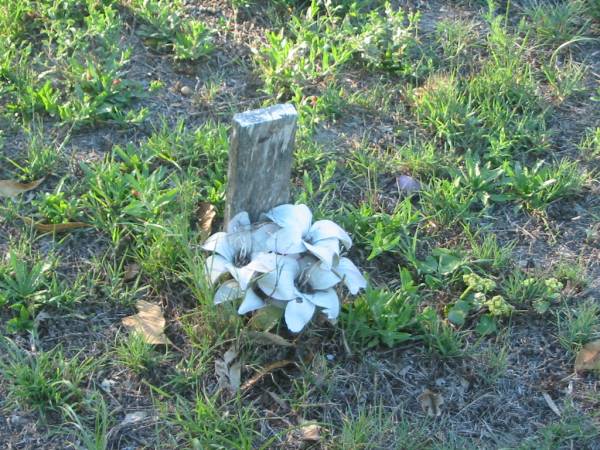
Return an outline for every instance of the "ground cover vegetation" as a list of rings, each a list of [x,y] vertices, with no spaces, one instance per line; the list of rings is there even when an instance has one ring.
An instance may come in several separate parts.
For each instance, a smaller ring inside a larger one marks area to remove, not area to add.
[[[46,449],[219,448],[435,449],[496,448],[533,449],[600,448],[598,377],[600,322],[600,6],[596,0],[431,1],[301,0],[6,0],[0,3],[0,261],[0,441],[12,448]],[[299,115],[291,200],[309,207],[315,221],[333,220],[353,239],[342,254],[358,266],[369,282],[365,290],[335,288],[342,309],[315,318],[296,335],[268,307],[240,317],[238,301],[214,305],[215,288],[205,270],[207,237],[221,229],[225,201],[229,123],[234,113],[282,102],[294,103]]]

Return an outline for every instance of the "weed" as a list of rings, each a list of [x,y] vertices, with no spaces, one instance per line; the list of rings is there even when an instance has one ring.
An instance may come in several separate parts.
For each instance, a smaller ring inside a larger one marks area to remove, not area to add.
[[[46,222],[54,224],[66,223],[72,221],[78,215],[78,203],[77,199],[65,197],[65,192],[61,190],[63,185],[61,182],[54,193],[45,193],[42,198],[34,201],[34,204]]]
[[[465,226],[465,234],[471,248],[471,256],[478,265],[486,269],[488,268],[497,271],[504,269],[508,266],[512,258],[512,253],[515,243],[501,244],[493,233],[484,233],[482,229],[474,233]]]
[[[595,302],[590,300],[575,306],[565,305],[557,314],[558,338],[561,345],[567,350],[574,354],[578,352],[584,344],[597,338],[600,332],[600,306]]]
[[[414,338],[413,334],[417,320],[418,289],[414,282],[410,273],[405,269],[401,269],[400,274],[401,287],[392,292],[382,289],[370,288],[350,305],[342,316],[348,336],[352,341],[357,343],[362,348],[368,348],[383,344],[389,347],[393,347],[403,342]]]
[[[444,57],[453,67],[460,67],[468,62],[469,53],[477,46],[477,35],[474,23],[463,20],[442,19],[436,25],[436,42],[440,47]]]
[[[8,161],[19,170],[21,178],[27,180],[35,180],[47,175],[52,172],[55,167],[60,160],[60,147],[57,148],[45,142],[41,125],[29,130],[27,137],[27,142],[26,153],[23,161],[17,162],[7,158]]]
[[[225,405],[219,408],[215,399],[198,392],[194,401],[190,402],[178,399],[174,422],[180,428],[182,436],[189,447],[194,448],[205,448],[209,446],[213,447],[243,450],[253,448],[256,437],[255,425],[256,419],[252,409],[238,404],[229,408]]]
[[[584,79],[588,68],[582,63],[578,63],[568,59],[559,66],[555,63],[546,64],[542,69],[547,81],[560,102],[564,101],[565,99],[575,95],[580,94],[585,91]]]
[[[585,136],[582,141],[579,147],[583,157],[588,160],[593,160],[600,156],[600,127],[593,129],[588,129]]]
[[[340,432],[334,448],[341,450],[351,450],[355,449],[372,450],[379,448],[421,448],[428,439],[423,424],[415,424],[408,421],[397,412],[392,410],[388,411],[383,406],[379,405],[366,410],[362,409],[358,412],[344,415]]]
[[[578,195],[582,190],[586,181],[586,174],[581,172],[579,165],[575,161],[562,160],[557,164],[550,165],[541,160],[532,167],[523,167],[518,161],[514,165],[506,164],[505,171],[508,177],[506,183],[509,196],[522,202],[526,208],[534,210],[545,210],[553,201]]]
[[[587,446],[593,446],[598,439],[600,434],[597,428],[589,418],[585,416],[571,404],[567,404],[566,410],[560,420],[545,426],[534,436],[525,440],[525,442],[518,446],[518,450],[550,449],[563,447],[580,448],[584,448]]]
[[[462,222],[467,222],[472,219],[475,215],[472,210],[476,202],[476,198],[473,192],[461,185],[461,179],[457,178],[452,180],[436,178],[430,181],[430,186],[422,191],[421,196],[421,205],[424,215],[434,221],[438,227],[451,227]]]
[[[421,216],[408,198],[397,204],[395,211],[391,214],[377,211],[374,207],[366,203],[350,208],[345,217],[341,221],[344,227],[351,232],[355,240],[370,249],[369,259],[373,259],[385,253],[393,253],[401,251],[403,243],[408,242],[411,235],[410,230],[420,222]]]
[[[519,269],[515,269],[504,281],[501,286],[501,290],[511,303],[521,306],[530,306],[541,315],[546,312],[562,298],[563,284],[555,278],[547,278],[539,276],[535,277],[528,276]]]
[[[446,358],[460,357],[463,353],[463,336],[458,332],[454,331],[450,325],[442,320],[432,307],[427,307],[422,313],[419,319],[419,324],[422,330],[423,336],[423,340],[430,350],[434,351],[440,356]]]
[[[288,28],[291,37],[286,37],[283,30],[277,33],[273,32],[267,32],[267,43],[259,49],[254,50],[257,55],[256,63],[265,83],[265,91],[278,97],[283,98],[291,96],[295,91],[298,96],[298,88],[302,89],[311,83],[335,74],[339,68],[350,60],[355,50],[351,41],[347,39],[349,31],[345,29],[345,23],[329,12],[322,15],[317,15],[318,9],[314,3],[308,10],[305,19],[300,19],[292,15]]]
[[[89,191],[82,200],[84,206],[89,208],[91,215],[99,228],[110,231],[115,242],[119,241],[125,231],[145,233],[147,223],[156,223],[163,214],[168,210],[168,206],[173,204],[177,194],[176,190],[170,187],[166,171],[162,168],[152,170],[149,159],[141,160],[134,146],[128,146],[125,148],[115,147],[111,155],[102,162],[91,166],[82,165]]]
[[[8,258],[6,262],[0,265],[0,306],[6,306],[13,312],[13,316],[7,323],[8,329],[12,331],[21,331],[31,329],[33,325],[33,319],[40,308],[47,305],[64,306],[79,299],[79,286],[75,285],[68,289],[51,270],[56,262],[50,258],[44,260],[35,258],[33,262],[28,261],[23,253],[19,252],[15,249],[11,249],[8,254]]]
[[[428,71],[432,63],[425,55],[417,37],[418,24],[420,16],[418,12],[405,14],[402,9],[395,10],[390,3],[386,1],[382,12],[376,10],[371,12],[362,25],[360,33],[357,37],[357,51],[368,67],[389,70],[413,79],[421,79]]]
[[[174,2],[163,0],[133,0],[129,5],[133,12],[142,19],[143,24],[138,31],[148,45],[160,51],[172,52],[176,60],[197,60],[211,53],[214,49],[211,35],[212,31],[204,23],[197,20],[188,18],[181,14],[183,3],[179,0]]]
[[[480,121],[470,99],[461,88],[457,79],[452,76],[438,76],[431,76],[424,85],[413,92],[413,99],[416,117],[424,127],[432,130],[437,138],[450,147],[463,150],[469,149],[478,150],[482,144]]]
[[[532,2],[532,5],[525,9],[525,14],[536,39],[541,43],[552,47],[556,47],[564,43],[572,40],[583,34],[589,26],[589,19],[587,19],[584,9],[584,2],[578,0],[567,2],[557,2],[543,3],[538,1]]]
[[[1,344],[5,355],[0,361],[0,371],[7,382],[8,400],[20,406],[37,410],[43,414],[50,412],[59,412],[61,407],[78,407],[86,395],[81,385],[90,377],[98,362],[88,358],[82,360],[78,355],[68,359],[59,347],[47,352],[29,353],[22,350],[7,339]]]
[[[109,414],[108,408],[101,394],[97,393],[96,395],[92,395],[85,405],[95,412],[94,422],[92,425],[88,425],[86,420],[79,415],[71,405],[66,405],[62,407],[63,414],[69,422],[65,423],[65,434],[74,431],[77,438],[84,447],[88,450],[105,450],[109,448],[109,430],[111,422]]]
[[[116,10],[110,3],[86,2],[63,0],[42,2],[36,10],[27,2],[19,1],[20,10],[14,1],[12,7],[20,11],[21,15],[11,18],[12,14],[0,15],[0,25],[29,18],[29,26],[25,25],[16,28],[7,44],[0,47],[0,95],[8,97],[7,108],[30,120],[35,113],[44,113],[50,116],[79,126],[106,120],[128,123],[142,119],[144,109],[137,112],[124,110],[133,100],[141,95],[140,84],[126,78],[126,65],[129,60],[130,51],[115,44],[121,31],[121,24]],[[32,44],[24,44],[28,41],[35,42],[38,32],[47,49],[46,53],[38,52]],[[41,66],[49,69],[37,74],[33,69]]]
[[[158,365],[162,357],[154,350],[154,346],[147,343],[143,335],[134,331],[126,337],[116,346],[115,351],[119,363],[133,371],[134,373],[141,374],[147,373]]]

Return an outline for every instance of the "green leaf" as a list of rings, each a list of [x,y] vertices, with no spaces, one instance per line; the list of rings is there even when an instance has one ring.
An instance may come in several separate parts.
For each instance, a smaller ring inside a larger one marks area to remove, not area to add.
[[[471,305],[467,302],[463,300],[458,300],[450,309],[448,312],[448,320],[454,324],[458,326],[464,325],[466,319],[471,309]]]
[[[441,255],[439,261],[439,273],[442,275],[448,275],[452,273],[458,269],[462,264],[462,259],[457,257],[453,255],[445,254],[447,255]]]
[[[252,329],[259,331],[268,331],[274,327],[281,319],[283,316],[284,310],[276,306],[270,305],[265,307],[258,310],[250,319],[247,325]]]
[[[381,339],[383,343],[387,346],[391,348],[401,343],[410,340],[413,334],[405,332],[386,331],[381,333]]]
[[[497,324],[494,318],[491,315],[487,314],[481,317],[475,329],[477,333],[483,336],[495,333],[497,330]]]
[[[437,260],[430,255],[423,261],[419,261],[418,265],[418,269],[423,273],[427,274],[436,273],[438,269],[438,264]]]
[[[449,311],[448,316],[448,320],[454,324],[458,326],[462,326],[464,323],[466,319],[467,315],[463,310],[457,308],[453,308]]]

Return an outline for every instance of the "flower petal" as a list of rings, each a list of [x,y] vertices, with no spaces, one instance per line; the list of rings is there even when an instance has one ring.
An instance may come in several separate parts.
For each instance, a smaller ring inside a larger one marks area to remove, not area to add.
[[[297,205],[286,204],[275,207],[265,214],[266,216],[279,226],[286,228],[290,228],[294,227],[299,229],[302,235],[306,234],[309,230],[312,222],[312,214],[309,208],[303,204]]]
[[[329,269],[338,263],[339,257],[339,240],[336,238],[330,238],[326,239],[323,239],[314,244],[310,244],[304,241],[304,244],[311,253],[321,260],[324,269]]]
[[[249,231],[251,227],[250,219],[248,213],[243,211],[234,216],[229,222],[226,227],[227,233],[235,233],[243,231]]]
[[[282,228],[269,237],[267,241],[267,246],[268,250],[284,255],[301,253],[305,251],[306,249],[302,239],[302,233],[300,229],[295,227],[289,228]]]
[[[312,225],[305,239],[310,241],[313,244],[323,239],[336,238],[343,244],[346,249],[349,249],[352,245],[352,241],[347,232],[334,222],[330,220],[319,220]]]
[[[215,252],[219,254],[229,261],[232,261],[235,253],[234,250],[230,244],[227,233],[223,232],[217,232],[209,237],[202,246],[203,250]]]
[[[298,260],[300,269],[300,273],[306,274],[308,283],[313,289],[322,290],[328,289],[334,286],[342,280],[334,273],[330,270],[324,268],[320,260],[311,255],[307,255],[302,257]]]
[[[297,299],[289,302],[288,303],[285,310],[285,321],[290,331],[297,333],[301,331],[312,318],[316,309],[314,304],[304,299]]]
[[[298,262],[292,258],[284,256],[278,256],[277,261],[277,267],[272,271],[265,274],[258,279],[258,284],[261,289],[267,296],[280,300],[291,300],[296,298],[296,289],[294,283],[299,271]]]
[[[252,248],[253,254],[270,251],[268,247],[267,248],[267,243],[270,237],[276,233],[280,228],[279,226],[273,223],[267,223],[257,227],[252,233]]]
[[[215,254],[208,257],[205,262],[205,266],[206,272],[210,279],[211,283],[215,283],[219,277],[228,271],[227,264],[228,266],[228,261],[220,255]]]
[[[263,273],[270,272],[275,270],[277,266],[277,260],[282,256],[271,253],[262,252],[254,255],[250,263],[245,266],[257,272]]]
[[[323,312],[327,315],[328,319],[333,320],[337,318],[339,314],[340,310],[340,304],[338,296],[334,289],[329,289],[322,291],[318,291],[313,294],[305,294],[304,298],[308,300],[315,305],[324,308]]]
[[[215,304],[218,304],[233,300],[242,297],[243,293],[239,285],[236,281],[232,280],[228,280],[220,286],[217,290],[215,294],[214,301]]]
[[[246,290],[255,272],[253,268],[247,266],[241,267],[236,267],[231,263],[227,263],[227,269],[232,276],[239,284],[240,290]]]
[[[332,269],[340,276],[350,292],[353,295],[357,294],[360,289],[365,289],[368,283],[358,268],[354,264],[349,258],[341,257],[338,265]]]
[[[238,309],[238,314],[242,315],[247,313],[261,308],[265,306],[265,302],[251,289],[247,289],[244,299],[240,305]]]
[[[252,252],[252,245],[253,245],[251,232],[248,230],[243,230],[236,232],[227,234],[227,241],[232,251],[232,255],[237,256],[242,256],[243,260],[246,256],[250,257]]]

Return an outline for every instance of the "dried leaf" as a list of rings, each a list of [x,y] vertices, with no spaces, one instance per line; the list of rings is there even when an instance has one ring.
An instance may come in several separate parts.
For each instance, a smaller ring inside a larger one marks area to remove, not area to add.
[[[254,344],[261,345],[274,345],[286,347],[290,347],[294,345],[284,338],[276,334],[264,331],[248,331],[247,333],[248,337],[252,340]]]
[[[283,309],[273,305],[270,305],[265,307],[258,310],[250,319],[248,323],[249,328],[259,331],[268,331],[274,327],[281,319],[283,315],[284,311]]]
[[[28,183],[19,183],[14,181],[8,180],[0,180],[0,197],[13,197],[25,192],[32,190],[36,188],[43,182],[45,178],[44,178]]]
[[[440,406],[444,404],[444,400],[441,394],[436,393],[428,389],[425,389],[422,394],[419,395],[417,399],[420,403],[423,410],[427,412],[428,416],[433,417],[438,417],[441,415],[441,411]]]
[[[544,392],[543,391],[542,395],[547,404],[554,413],[559,417],[561,417],[561,413],[558,407],[548,393]]]
[[[38,231],[45,233],[58,233],[72,230],[82,228],[91,227],[91,225],[86,223],[80,222],[72,222],[57,224],[52,224],[36,223],[31,219],[27,217],[22,217],[22,220],[29,225],[34,227]]]
[[[211,233],[213,221],[216,215],[216,210],[215,206],[207,202],[200,202],[198,206],[197,214],[198,218],[198,225],[201,230],[209,234]]]
[[[123,281],[128,282],[132,281],[139,275],[140,271],[140,266],[136,263],[130,263],[132,264],[128,264],[125,268],[125,272],[123,277]]]
[[[317,442],[320,440],[321,426],[313,423],[309,423],[302,426],[300,430],[301,434],[300,439],[304,441],[311,442]]]
[[[600,340],[596,340],[586,344],[579,352],[576,357],[575,364],[575,372],[591,371],[596,370],[600,370]]]
[[[54,224],[49,224],[35,223],[34,226],[38,231],[46,233],[58,233],[72,230],[77,229],[90,227],[91,225],[81,222],[68,222],[70,223]]]
[[[236,392],[240,389],[241,381],[241,362],[236,360],[239,354],[236,346],[232,346],[228,351],[226,351],[222,358],[215,358],[215,371],[218,381],[219,387],[226,389],[231,392]]]
[[[145,341],[150,344],[161,345],[171,344],[169,340],[164,333],[164,330],[166,322],[162,313],[160,306],[141,300],[135,304],[139,312],[135,315],[129,316],[122,319],[122,323],[126,326],[132,328],[143,336]]]
[[[126,415],[119,425],[119,427],[123,427],[135,424],[140,422],[144,420],[148,415],[148,413],[144,411],[138,411],[136,412],[130,413],[126,414]]]

